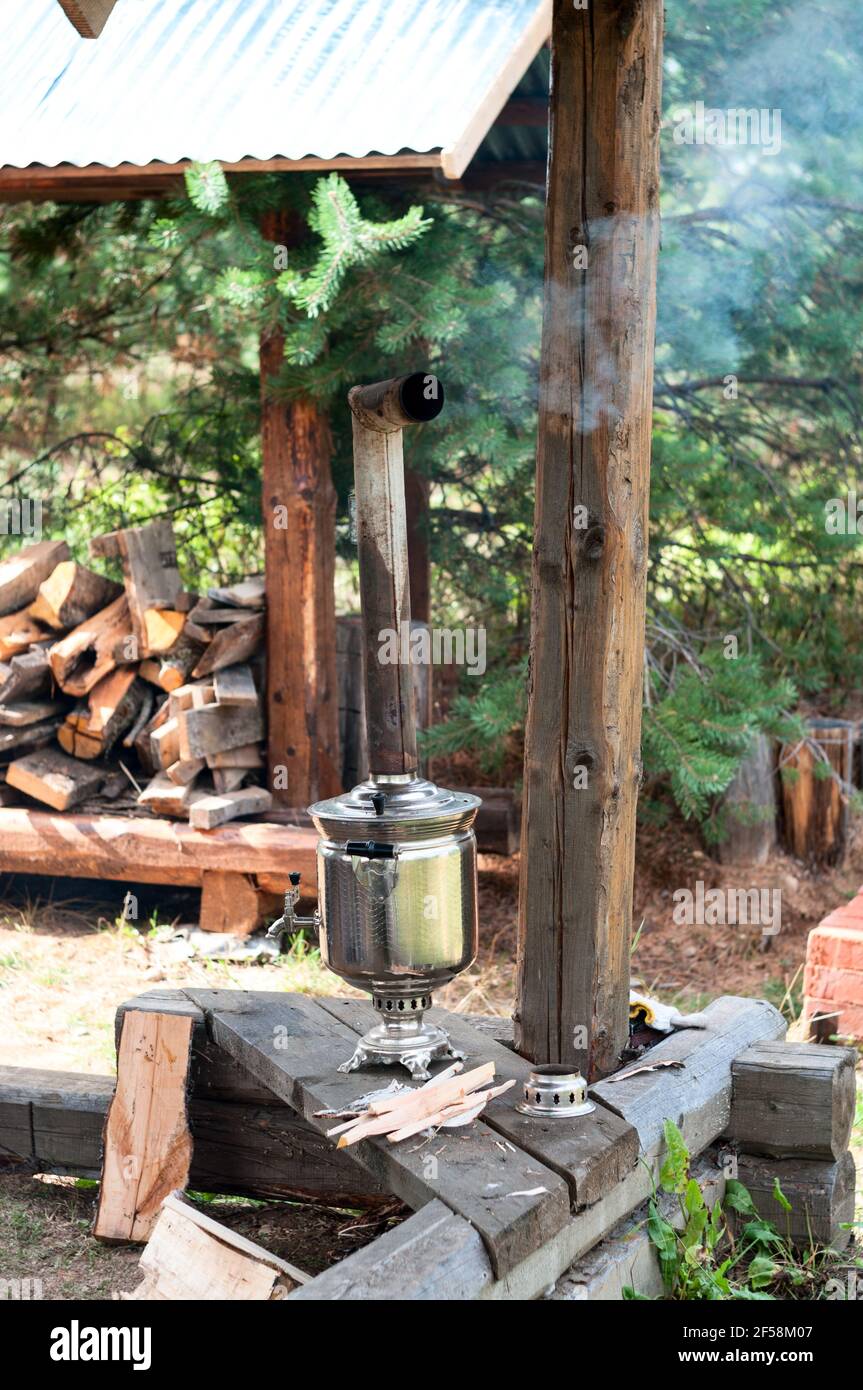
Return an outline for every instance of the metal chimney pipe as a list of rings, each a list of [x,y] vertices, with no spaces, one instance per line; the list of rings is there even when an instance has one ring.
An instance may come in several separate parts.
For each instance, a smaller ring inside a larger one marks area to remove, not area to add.
[[[369,764],[371,776],[415,776],[417,767],[415,703],[410,665],[381,659],[385,634],[392,632],[400,652],[402,633],[410,631],[410,603],[402,435],[403,426],[430,421],[441,412],[444,402],[444,387],[433,374],[418,372],[366,386],[353,386],[347,397],[353,416],[353,443],[361,606],[363,622],[363,658]]]

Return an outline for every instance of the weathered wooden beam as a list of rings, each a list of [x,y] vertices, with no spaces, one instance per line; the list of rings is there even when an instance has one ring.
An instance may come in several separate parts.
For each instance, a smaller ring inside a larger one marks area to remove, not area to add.
[[[82,37],[96,40],[102,31],[115,5],[118,0],[59,0],[60,5],[70,22]]]
[[[480,1119],[467,1130],[439,1133],[431,1165],[425,1160],[430,1156],[410,1143],[392,1144],[384,1137],[367,1138],[348,1150],[355,1160],[405,1203],[417,1209],[436,1197],[474,1226],[484,1241],[497,1276],[504,1275],[554,1235],[567,1222],[569,1207],[566,1185],[554,1172],[513,1145],[504,1145]],[[353,1051],[357,1035],[323,1010],[316,1001],[297,994],[188,989],[185,993],[206,1012],[211,1039],[322,1132],[332,1127],[323,1110],[342,1109],[369,1088],[368,1075],[340,1073],[337,1068]]]
[[[856,1169],[853,1155],[847,1150],[837,1162],[821,1162],[795,1158],[782,1160],[741,1153],[737,1160],[737,1178],[748,1190],[759,1215],[774,1224],[781,1235],[803,1250],[818,1245],[829,1246],[838,1251],[845,1250],[851,1238],[855,1206]],[[777,1182],[792,1211],[787,1212],[774,1193]],[[732,1213],[733,1222],[739,1231],[748,1218]]]
[[[838,1160],[848,1147],[855,1114],[855,1071],[858,1053],[851,1047],[829,1047],[805,1043],[764,1041],[753,1045],[737,1057],[732,1066],[733,1090],[731,1110],[726,1136],[746,1152],[782,1158]]]
[[[516,1089],[489,1102],[483,1113],[483,1121],[509,1141],[561,1176],[569,1185],[571,1205],[575,1208],[590,1205],[606,1195],[637,1163],[639,1150],[638,1135],[631,1125],[602,1105],[576,1122],[557,1122],[519,1114],[513,1100],[520,1096],[532,1065],[488,1034],[477,1032],[469,1018],[433,1008],[428,1019],[446,1030],[453,1043],[464,1053],[469,1066],[494,1061],[496,1081],[516,1080]],[[360,1000],[321,997],[318,1004],[361,1036],[376,1022],[371,1006]]]
[[[731,1113],[733,1061],[751,1044],[783,1038],[786,1025],[778,1011],[766,1001],[722,995],[704,1010],[707,1028],[678,1030],[650,1049],[644,1060],[645,1064],[676,1061],[680,1067],[666,1067],[617,1080],[612,1077],[595,1084],[589,1093],[634,1126],[639,1135],[642,1155],[651,1160],[663,1150],[663,1123],[668,1117],[677,1124],[691,1153],[697,1153],[727,1131]]]
[[[189,1190],[281,1199],[305,1199],[349,1206],[375,1206],[392,1199],[372,1178],[279,1100],[233,1069],[229,1058],[209,1058],[195,1046],[192,1054],[198,1071],[189,1102],[189,1121],[193,1139]],[[20,1161],[36,1172],[94,1178],[101,1176],[104,1122],[116,1086],[114,1077],[0,1066],[0,1158]],[[241,1093],[251,1099],[228,1099],[210,1094],[209,1079],[216,1091]]]
[[[526,733],[524,829],[519,919],[517,1047],[535,1062],[577,1064],[593,1079],[615,1069],[628,1027],[628,977],[636,802],[641,772],[640,745],[656,269],[659,229],[659,146],[663,0],[593,0],[588,10],[555,0],[553,11],[549,181],[546,206],[546,258],[533,568],[530,691]]]
[[[206,832],[148,815],[129,817],[67,813],[60,822],[55,815],[30,808],[7,808],[0,810],[0,871],[41,874],[49,864],[54,875],[150,883],[172,883],[179,886],[200,886],[202,873],[208,869],[266,875],[266,891],[285,892],[288,870],[297,869],[308,883],[314,882],[317,835],[313,828],[258,823],[232,824]]]
[[[272,395],[272,380],[284,366],[284,336],[278,331],[263,334],[259,350],[262,400],[262,498],[267,599],[266,632],[267,659],[268,785],[278,805],[301,806],[339,792],[334,578],[336,496],[331,475],[332,444],[327,418],[308,398],[287,402]],[[301,240],[305,230],[286,212],[267,216],[263,235],[275,245],[291,248]]]

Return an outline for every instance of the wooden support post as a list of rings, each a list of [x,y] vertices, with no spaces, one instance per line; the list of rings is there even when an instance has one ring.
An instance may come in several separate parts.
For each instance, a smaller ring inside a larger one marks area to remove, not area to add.
[[[546,280],[540,386],[530,688],[525,764],[525,823],[519,915],[519,960],[516,1043],[521,1052],[540,1063],[576,1063],[594,1079],[614,1070],[627,1035],[628,971],[636,800],[641,771],[640,738],[656,270],[659,224],[659,143],[662,28],[662,0],[593,0],[588,11],[554,0],[549,176],[546,211]]]
[[[430,622],[431,607],[430,584],[430,556],[428,522],[430,484],[426,477],[407,466],[405,472],[405,491],[410,604],[412,619],[426,623]]]
[[[311,400],[280,401],[269,395],[268,382],[283,366],[284,338],[279,331],[263,334],[260,349],[262,406],[263,508],[267,602],[268,785],[277,804],[298,807],[339,792],[334,576],[336,496],[331,477],[331,437],[326,417]],[[286,214],[273,214],[264,221],[264,235],[275,244],[291,246],[299,239],[297,224]]]

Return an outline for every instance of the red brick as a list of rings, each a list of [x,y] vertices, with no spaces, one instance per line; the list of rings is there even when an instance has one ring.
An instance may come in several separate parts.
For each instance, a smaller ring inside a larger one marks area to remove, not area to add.
[[[835,912],[844,920],[863,924],[863,899],[859,895],[849,902],[840,906]]]
[[[807,963],[805,975],[804,991],[807,996],[834,1000],[834,1007],[839,1004],[863,1005],[863,971],[832,969],[826,966]]]
[[[829,1032],[863,1041],[863,1006],[857,1006],[815,997],[805,997],[805,1018],[809,1020],[816,1014],[830,1014],[838,1010],[838,1018],[831,1020],[828,1026]]]
[[[827,966],[832,969],[863,971],[863,932],[856,931],[849,927],[822,923],[810,932],[807,945],[807,964]]]

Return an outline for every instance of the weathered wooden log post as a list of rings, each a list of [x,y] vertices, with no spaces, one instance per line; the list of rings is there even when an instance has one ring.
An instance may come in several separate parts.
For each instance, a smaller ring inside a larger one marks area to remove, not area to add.
[[[268,393],[268,381],[283,365],[284,336],[276,330],[262,335],[260,350],[262,401],[262,487],[267,605],[268,784],[277,803],[298,808],[340,791],[334,588],[336,496],[331,475],[331,439],[327,418],[311,400],[280,401]],[[264,219],[263,234],[277,245],[293,246],[302,232],[291,214],[275,213]]]
[[[582,11],[567,0],[554,0],[550,140],[546,217],[546,261],[533,574],[530,701],[527,721],[516,1038],[518,1049],[537,1063],[576,1063],[594,1079],[613,1070],[627,1034],[628,967],[636,801],[640,776],[640,739],[656,271],[659,225],[659,143],[662,31],[662,0],[594,0]]]

